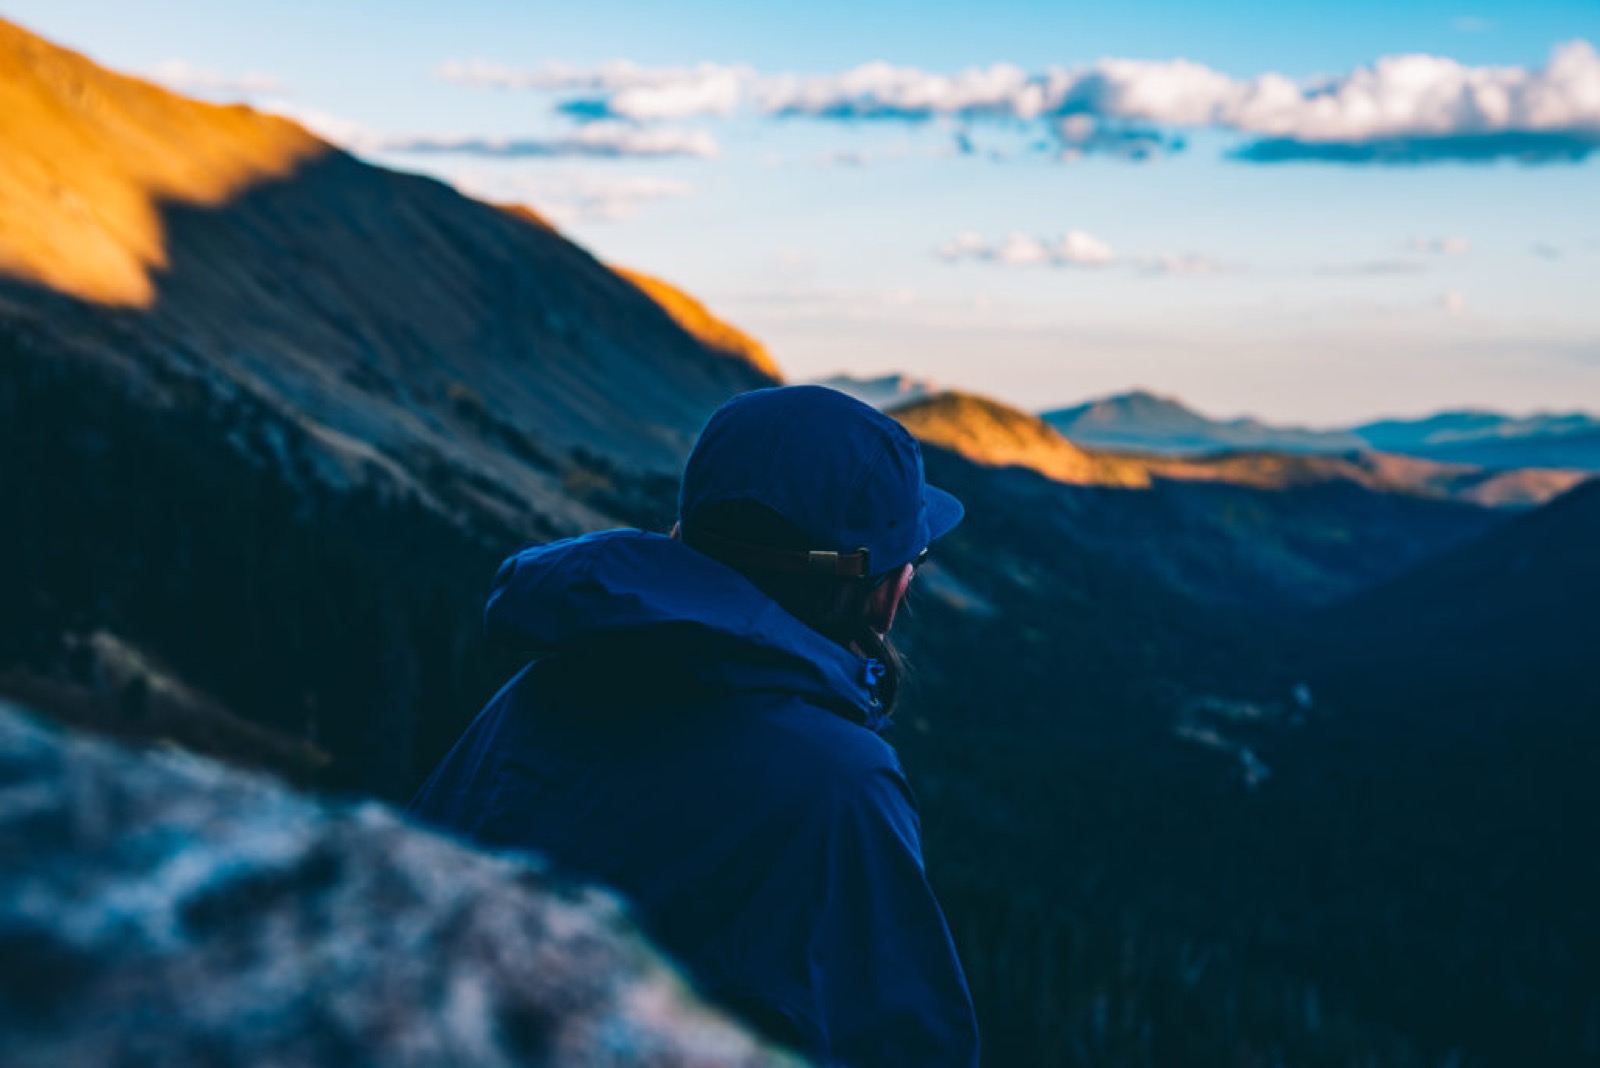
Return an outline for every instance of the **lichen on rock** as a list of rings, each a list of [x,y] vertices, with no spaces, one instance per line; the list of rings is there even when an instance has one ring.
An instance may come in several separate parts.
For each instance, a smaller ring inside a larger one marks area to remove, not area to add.
[[[775,1065],[793,1063],[704,1006],[632,927],[620,902],[605,892],[564,884],[529,858],[487,855],[409,825],[377,803],[331,804],[305,799],[273,781],[182,753],[133,751],[46,727],[0,703],[0,1010],[0,1063],[15,1066],[125,1064],[206,1065]]]

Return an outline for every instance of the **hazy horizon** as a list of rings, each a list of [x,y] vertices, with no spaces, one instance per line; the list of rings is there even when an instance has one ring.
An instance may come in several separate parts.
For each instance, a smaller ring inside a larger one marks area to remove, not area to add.
[[[1553,416],[1585,415],[1600,419],[1600,409],[1589,407],[1537,407],[1520,409],[1508,406],[1472,405],[1427,408],[1415,411],[1384,411],[1357,418],[1321,422],[1281,419],[1255,411],[1205,408],[1180,394],[1147,384],[1134,383],[1122,388],[1088,394],[1058,403],[1006,402],[1025,411],[1039,414],[1082,406],[1140,393],[1177,403],[1208,419],[1223,421],[1250,419],[1285,429],[1339,430],[1379,422],[1412,420],[1447,414],[1489,414],[1519,419]],[[898,377],[923,383],[935,391],[950,390],[981,393],[1001,399],[997,394],[968,388],[956,383],[908,371],[892,371],[868,375],[858,374],[847,368],[837,368],[831,372],[788,379],[795,382],[821,382],[848,377],[865,381]]]

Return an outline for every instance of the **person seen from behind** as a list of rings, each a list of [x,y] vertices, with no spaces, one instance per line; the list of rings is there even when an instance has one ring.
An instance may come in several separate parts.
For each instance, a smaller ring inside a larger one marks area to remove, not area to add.
[[[877,1068],[977,1065],[979,1034],[965,978],[924,869],[916,805],[895,752],[878,734],[890,721],[903,670],[887,635],[928,546],[962,519],[957,499],[925,483],[920,447],[900,424],[842,393],[812,385],[758,390],[732,399],[712,416],[687,460],[672,534],[617,529],[526,549],[501,565],[485,613],[490,638],[518,643],[532,661],[493,698],[422,788],[409,809],[416,818],[490,847],[536,851],[571,873],[602,882],[628,897],[647,932],[684,966],[706,996],[819,1063]]]

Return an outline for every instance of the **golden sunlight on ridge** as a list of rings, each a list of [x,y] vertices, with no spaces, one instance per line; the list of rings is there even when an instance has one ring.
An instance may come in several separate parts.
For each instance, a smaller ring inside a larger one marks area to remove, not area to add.
[[[614,271],[652,299],[684,330],[708,348],[742,360],[781,382],[783,376],[777,364],[760,341],[716,316],[698,300],[674,286],[651,276],[627,268],[612,266]]]
[[[1068,441],[1041,419],[987,398],[961,392],[947,392],[891,410],[890,414],[922,440],[955,452],[970,460],[987,466],[1025,466],[1057,481],[1074,484],[1137,487],[1148,486],[1151,479],[1144,463],[1135,458],[1089,452]]]
[[[1345,454],[1311,454],[1241,451],[1189,457],[1110,452],[1081,448],[1040,418],[984,396],[948,391],[889,411],[918,438],[988,467],[1025,467],[1058,482],[1088,486],[1147,488],[1155,481],[1214,482],[1272,492],[1339,481],[1381,492],[1394,492],[1465,501],[1487,507],[1526,507],[1543,503],[1590,479],[1592,471],[1525,469],[1500,471],[1373,452]]]
[[[239,106],[217,106],[189,100],[137,79],[107,72],[80,55],[52,45],[0,19],[0,272],[99,304],[149,306],[155,298],[152,274],[167,266],[161,210],[168,201],[202,208],[220,205],[260,182],[286,176],[310,159],[334,150],[293,123]]]

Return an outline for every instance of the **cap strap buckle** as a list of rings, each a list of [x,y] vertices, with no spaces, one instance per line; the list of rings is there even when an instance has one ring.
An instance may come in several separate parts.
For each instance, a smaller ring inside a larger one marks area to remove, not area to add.
[[[701,532],[694,536],[693,541],[702,543],[715,554],[730,562],[767,571],[810,574],[822,577],[865,578],[871,574],[869,548],[862,547],[848,553],[826,550],[787,550],[739,542]]]
[[[850,553],[822,550],[812,550],[794,553],[791,558],[803,563],[803,570],[811,574],[828,577],[867,577],[870,573],[870,551],[864,546]]]
[[[811,573],[829,576],[835,576],[838,572],[840,554],[835,551],[813,551],[806,552],[806,568]]]

